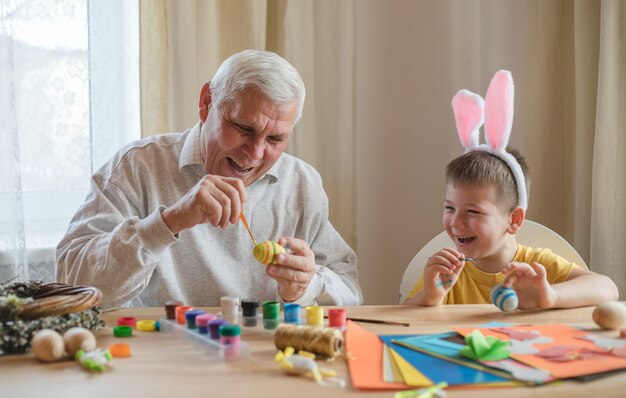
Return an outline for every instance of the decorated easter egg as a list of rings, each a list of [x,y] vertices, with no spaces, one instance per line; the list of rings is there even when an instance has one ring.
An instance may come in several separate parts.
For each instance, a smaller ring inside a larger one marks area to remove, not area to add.
[[[597,306],[592,313],[592,319],[597,325],[604,329],[611,330],[618,329],[626,320],[626,306],[618,302],[607,302]]]
[[[285,249],[281,245],[274,241],[265,241],[257,244],[254,248],[253,253],[255,258],[260,262],[264,264],[275,264],[275,258],[278,254],[285,253]]]
[[[88,352],[92,351],[96,349],[96,339],[92,332],[85,328],[79,327],[74,327],[67,330],[63,335],[63,340],[65,344],[65,348],[68,354],[72,358],[74,358],[77,352],[81,350]]]
[[[33,336],[31,343],[31,348],[33,353],[39,360],[47,362],[53,362],[62,358],[65,353],[65,348],[63,338],[59,333],[51,329],[42,329]]]
[[[518,297],[514,289],[510,288],[503,287],[502,285],[497,285],[492,288],[491,293],[491,299],[494,304],[502,311],[507,312],[514,311],[518,306]]]

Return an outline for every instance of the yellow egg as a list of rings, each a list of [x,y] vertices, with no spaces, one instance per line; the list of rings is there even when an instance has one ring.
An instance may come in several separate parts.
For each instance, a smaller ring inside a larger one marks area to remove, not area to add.
[[[31,348],[33,353],[39,360],[47,362],[53,362],[59,360],[64,356],[65,350],[63,338],[59,333],[51,329],[42,329],[33,336],[31,343]]]
[[[70,358],[75,358],[76,353],[80,350],[87,352],[92,351],[96,349],[96,339],[92,332],[87,329],[80,327],[74,327],[67,330],[63,335],[63,340],[65,344],[65,348]]]
[[[275,258],[278,254],[287,253],[283,246],[274,241],[265,241],[259,243],[254,247],[253,254],[256,259],[260,262],[264,264],[275,264]]]
[[[613,330],[619,328],[626,320],[626,306],[618,302],[607,302],[597,306],[592,313],[593,320],[596,324],[604,329]]]

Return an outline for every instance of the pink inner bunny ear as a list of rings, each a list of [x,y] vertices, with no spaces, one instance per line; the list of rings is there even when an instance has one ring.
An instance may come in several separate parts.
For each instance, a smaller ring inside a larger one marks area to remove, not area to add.
[[[491,81],[485,99],[485,107],[484,111],[485,125],[485,139],[488,145],[494,150],[505,150],[508,143],[512,126],[514,103],[514,86],[512,77],[510,72],[505,70],[501,70],[496,72]]]
[[[452,106],[455,118],[457,131],[462,144],[468,150],[478,146],[479,130],[483,123],[483,117],[484,101],[480,96],[467,90],[461,90],[452,98]]]

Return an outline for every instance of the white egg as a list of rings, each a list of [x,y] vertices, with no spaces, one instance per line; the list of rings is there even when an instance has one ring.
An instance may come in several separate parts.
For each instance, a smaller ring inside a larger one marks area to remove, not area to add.
[[[65,348],[69,356],[74,359],[77,352],[81,350],[88,352],[92,351],[96,349],[96,339],[92,332],[87,329],[80,327],[73,327],[66,331],[63,336],[63,340],[65,344]]]
[[[626,306],[618,302],[607,302],[597,306],[592,313],[593,320],[596,324],[604,329],[613,330],[619,328],[626,320]]]
[[[49,362],[57,361],[63,357],[65,352],[65,348],[63,338],[59,333],[51,329],[42,329],[33,336],[31,343],[31,347],[32,351],[37,358],[42,361]]]

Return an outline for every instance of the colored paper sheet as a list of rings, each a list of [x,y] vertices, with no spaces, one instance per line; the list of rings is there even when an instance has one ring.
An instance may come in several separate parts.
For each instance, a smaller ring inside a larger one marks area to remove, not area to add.
[[[398,380],[394,378],[394,377],[391,359],[390,360],[390,355],[387,349],[383,348],[383,359],[382,357],[383,366],[382,370],[383,370],[382,376],[384,381],[389,383],[394,382],[402,382]]]
[[[348,362],[348,366],[352,384],[355,388],[365,390],[399,390],[412,388],[404,383],[388,383],[383,380],[383,351],[384,345],[377,335],[369,332],[359,326],[352,321],[348,321],[346,331],[346,350],[349,356]]]
[[[431,335],[415,336],[399,339],[395,339],[393,342],[411,349],[419,351],[428,355],[460,365],[496,375],[502,378],[509,378],[508,373],[494,369],[488,366],[461,356],[459,352],[463,345],[462,343],[457,343],[446,340],[458,334],[455,332],[444,333]],[[438,380],[430,378],[435,382]]]
[[[543,384],[553,380],[549,373],[542,371],[537,371],[533,368],[525,364],[512,359],[506,359],[501,361],[485,362],[472,360],[461,355],[460,351],[464,344],[463,337],[455,332],[448,332],[434,335],[415,336],[397,340],[396,342],[407,347],[439,358],[448,361],[475,369],[494,374],[504,378],[513,378],[511,373],[515,374],[518,380],[514,383],[521,384]]]
[[[433,383],[446,382],[451,386],[460,385],[466,386],[471,385],[479,385],[483,387],[500,387],[514,385],[508,378],[442,359],[407,347],[403,345],[397,344],[394,342],[417,337],[428,337],[430,336],[400,335],[380,336],[380,338],[410,365],[418,370]]]
[[[418,370],[407,361],[394,350],[388,347],[386,347],[391,353],[392,358],[395,362],[400,372],[405,384],[409,385],[413,387],[428,387],[434,385],[431,381],[427,378]]]
[[[513,354],[512,357],[519,361],[534,367],[548,371],[556,378],[571,378],[626,368],[626,359],[608,354],[604,355],[594,355],[564,362],[553,361],[536,355]],[[554,341],[544,344],[536,344],[536,348],[543,349],[560,346],[570,346],[592,349],[600,349],[592,342],[578,338],[589,333],[587,331],[579,330],[563,324],[549,324],[547,325],[531,325],[508,327],[521,331],[531,332],[536,331],[544,336],[551,337]],[[478,328],[483,334],[497,337],[504,340],[508,340],[509,336],[491,328]],[[463,335],[471,333],[475,328],[466,328],[454,327],[457,332]]]
[[[473,360],[490,361],[499,361],[510,357],[510,351],[506,349],[509,347],[509,343],[505,341],[492,336],[485,336],[476,330],[465,337],[466,345],[460,350],[460,354]]]
[[[392,358],[392,350],[388,347],[385,346],[383,349],[383,381],[390,383],[405,383],[404,379],[398,367],[394,358]]]

